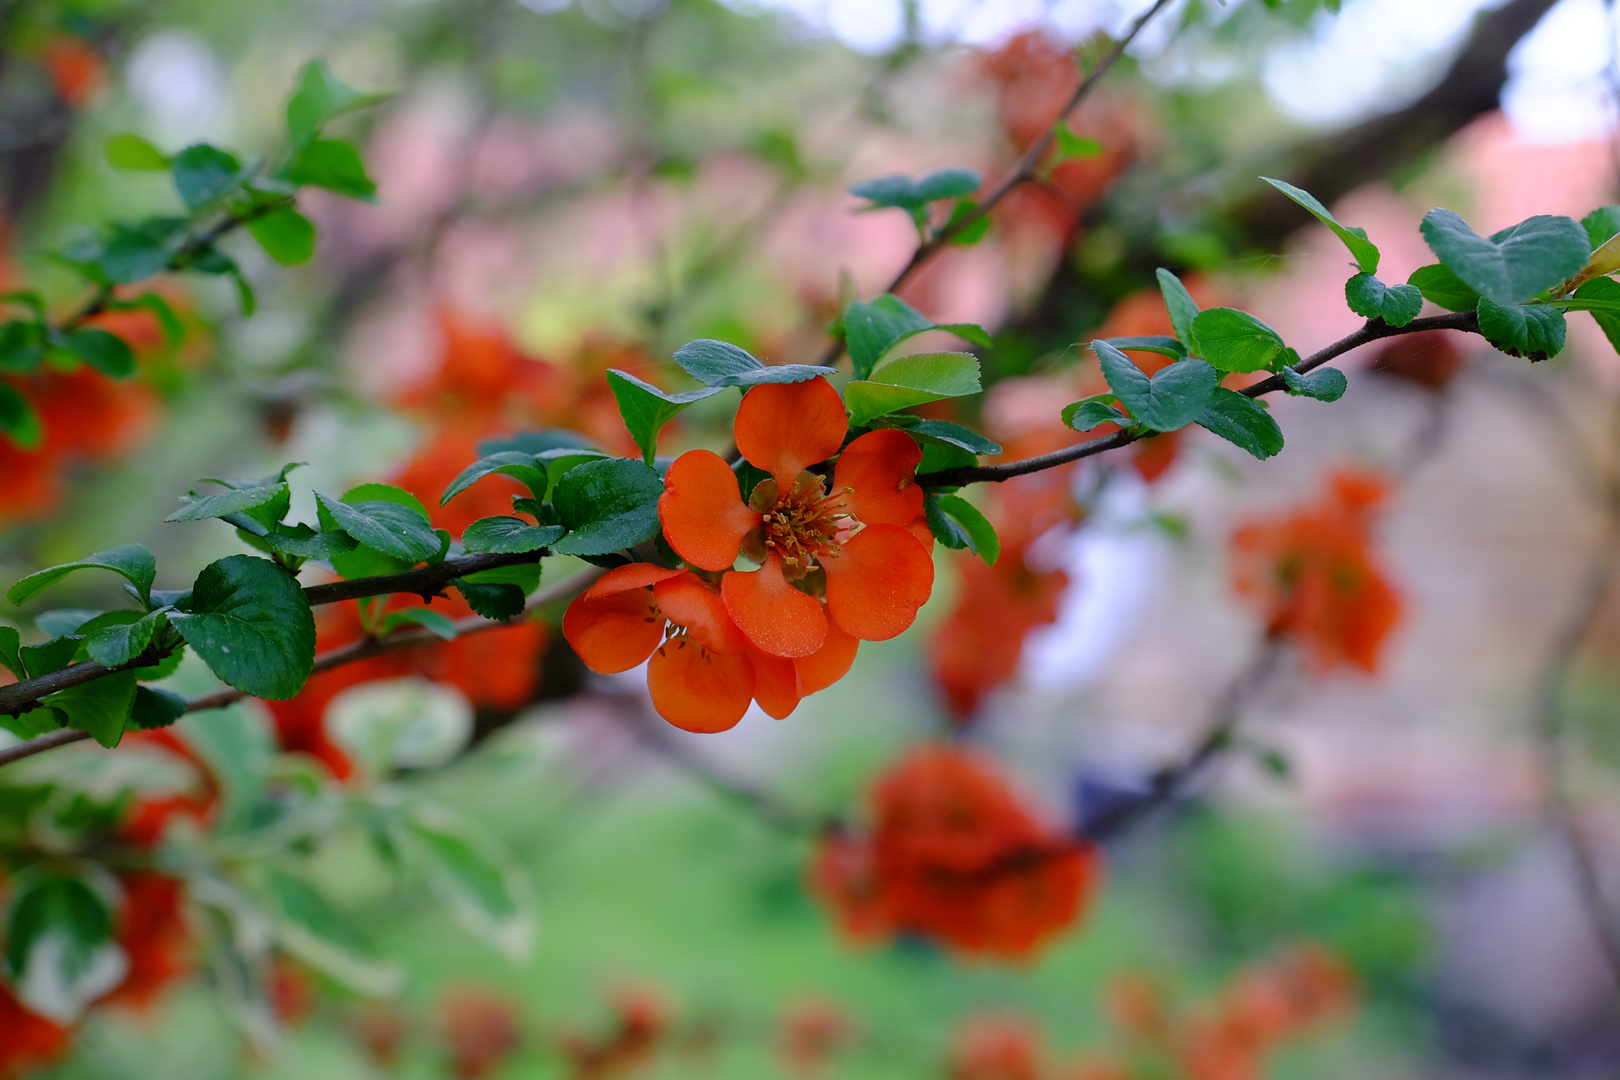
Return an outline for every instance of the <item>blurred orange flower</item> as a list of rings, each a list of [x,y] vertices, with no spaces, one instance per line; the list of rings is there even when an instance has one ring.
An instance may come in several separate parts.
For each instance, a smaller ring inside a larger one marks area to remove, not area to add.
[[[450,1053],[450,1074],[458,1080],[478,1080],[494,1073],[518,1047],[520,1040],[516,1010],[505,998],[491,991],[475,988],[461,988],[448,993],[441,1003],[440,1035]]]

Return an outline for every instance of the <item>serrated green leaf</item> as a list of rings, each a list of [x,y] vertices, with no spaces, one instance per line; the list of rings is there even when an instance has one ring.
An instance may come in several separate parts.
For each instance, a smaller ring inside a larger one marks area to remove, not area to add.
[[[501,450],[487,455],[466,468],[449,485],[441,497],[441,506],[482,478],[495,473],[511,476],[526,485],[537,499],[544,499],[549,486],[546,470],[533,453],[517,450]]]
[[[1166,356],[1176,360],[1185,359],[1188,355],[1186,347],[1178,338],[1162,335],[1149,335],[1145,336],[1131,336],[1102,339],[1114,347],[1126,352],[1135,351],[1148,352]]]
[[[308,261],[315,251],[316,229],[310,221],[291,207],[283,207],[249,220],[247,228],[271,258],[284,265],[297,265]]]
[[[15,605],[19,605],[68,574],[77,570],[94,568],[109,570],[121,575],[139,590],[143,604],[149,604],[150,590],[155,577],[155,559],[148,549],[138,544],[131,544],[90,555],[83,559],[47,568],[29,575],[14,585],[7,593],[8,600]]]
[[[941,420],[926,420],[906,414],[890,414],[874,422],[881,426],[901,428],[921,442],[956,447],[975,455],[995,455],[1003,452],[1002,446],[979,433],[955,423]]]
[[[25,450],[31,450],[38,447],[43,437],[43,429],[39,416],[29,401],[14,387],[7,383],[0,383],[0,430],[12,443]]]
[[[925,496],[925,520],[936,539],[945,546],[955,549],[966,549],[981,557],[987,565],[994,565],[999,558],[1000,550],[999,538],[990,522],[970,503],[956,495],[927,492]]]
[[[885,353],[897,343],[907,337],[932,328],[933,322],[893,294],[885,294],[869,302],[852,302],[844,309],[843,320],[845,341],[853,364],[856,379],[866,379]]]
[[[133,352],[123,339],[107,331],[86,328],[72,331],[62,339],[63,347],[92,368],[112,378],[123,379],[133,375],[137,367]]]
[[[1475,233],[1458,214],[1447,209],[1433,209],[1425,216],[1420,230],[1431,249],[1464,283],[1499,306],[1517,304],[1579,273],[1592,251],[1584,228],[1570,218],[1540,214],[1485,238]]]
[[[281,508],[281,517],[290,505],[290,492],[286,483],[274,483],[251,487],[244,487],[213,495],[198,495],[194,492],[181,498],[182,507],[164,519],[167,524],[230,517],[234,515],[245,514],[264,508]]]
[[[230,685],[256,697],[278,700],[293,697],[302,687],[312,669],[315,645],[315,626],[308,601],[293,575],[268,560],[236,554],[206,566],[194,583],[189,612],[172,612],[169,620],[216,675]]]
[[[1424,298],[1447,310],[1455,312],[1473,310],[1479,301],[1479,294],[1465,283],[1446,265],[1438,263],[1418,268],[1408,277],[1408,283],[1418,288]]]
[[[161,630],[167,626],[167,614],[158,609],[128,624],[106,626],[95,629],[82,628],[86,635],[85,645],[89,658],[105,667],[114,668],[127,664],[142,654]]]
[[[1190,331],[1202,356],[1218,371],[1247,373],[1267,368],[1284,352],[1286,346],[1278,333],[1258,318],[1244,311],[1228,308],[1212,308],[1198,313],[1191,323]]]
[[[1620,234],[1620,205],[1607,205],[1592,211],[1581,220],[1582,227],[1586,231],[1591,248],[1595,251],[1609,240]]]
[[[505,583],[476,583],[464,578],[456,578],[452,582],[475,613],[492,621],[507,621],[522,615],[525,606],[526,595],[521,587]]]
[[[1605,277],[1591,280],[1580,287],[1571,299],[1574,303],[1570,305],[1573,310],[1588,310],[1616,352],[1620,354],[1620,282]]]
[[[1162,266],[1155,271],[1175,334],[1185,346],[1188,355],[1201,355],[1191,329],[1194,318],[1200,313],[1200,309],[1178,277]]]
[[[1528,357],[1532,362],[1544,360],[1562,350],[1565,340],[1566,324],[1563,312],[1556,307],[1542,304],[1524,305],[1500,305],[1482,296],[1477,308],[1480,334],[1496,348],[1510,355]]]
[[[19,680],[27,677],[20,655],[21,640],[19,631],[15,627],[0,625],[0,663]]]
[[[105,155],[107,162],[117,168],[135,171],[165,171],[171,168],[171,158],[145,138],[131,133],[115,133],[107,139],[105,145]]]
[[[1173,431],[1192,423],[1204,409],[1219,380],[1215,368],[1203,359],[1187,359],[1169,365],[1150,378],[1123,352],[1101,339],[1090,344],[1101,364],[1103,373],[1112,391],[1135,421],[1154,431]]]
[[[37,677],[67,667],[73,660],[84,640],[80,635],[55,636],[46,641],[21,647],[19,652],[29,677]]]
[[[467,552],[519,553],[542,550],[560,539],[566,531],[562,525],[535,526],[517,517],[497,517],[482,518],[469,525],[463,533],[462,542]]]
[[[1322,203],[1309,193],[1284,181],[1263,177],[1264,181],[1306,209],[1338,236],[1353,256],[1362,273],[1375,274],[1378,268],[1380,257],[1379,249],[1368,239],[1364,229],[1342,226]]]
[[[444,640],[454,640],[458,634],[454,621],[444,614],[426,607],[417,607],[391,613],[384,619],[382,629],[384,633],[392,631],[403,625],[414,625],[422,627]]]
[[[1264,460],[1280,452],[1284,444],[1283,436],[1275,421],[1265,409],[1247,396],[1224,388],[1216,388],[1209,404],[1196,422],[1213,433],[1233,443],[1257,458]]]
[[[1140,424],[1113,405],[1118,399],[1112,393],[1094,396],[1072,403],[1064,408],[1060,415],[1064,424],[1079,432],[1088,432],[1105,423],[1113,423],[1129,430],[1135,430]]]
[[[112,748],[119,744],[132,708],[138,672],[131,670],[116,673],[74,686],[41,699],[43,703],[64,713],[67,726],[86,730],[102,746]]]
[[[364,546],[412,565],[428,560],[439,552],[441,544],[426,515],[414,508],[394,501],[369,500],[352,503],[316,493],[324,530],[339,529]]]
[[[767,366],[738,346],[712,339],[697,339],[676,350],[673,358],[690,375],[708,387],[738,386],[743,387],[771,383],[794,383],[836,373],[834,368],[797,364]]]
[[[970,395],[980,391],[979,362],[972,354],[947,352],[916,354],[897,357],[873,371],[868,380],[851,382],[845,388],[845,402],[851,413],[851,423],[858,425],[866,424],[876,417],[915,405],[951,397]]]
[[[376,186],[366,172],[360,149],[352,142],[344,139],[315,139],[301,148],[285,172],[286,179],[296,184],[320,187],[354,199],[375,202]]]
[[[189,704],[186,698],[161,688],[136,685],[128,722],[130,728],[142,730],[152,730],[170,726],[188,711]]]
[[[610,368],[606,374],[609,386],[614,395],[626,427],[632,438],[643,452],[646,463],[651,465],[655,459],[657,437],[663,426],[690,404],[722,392],[723,387],[706,387],[692,391],[670,394],[628,373]]]
[[[241,529],[245,539],[251,537],[250,542],[274,554],[290,558],[327,561],[355,550],[357,542],[345,533],[337,531],[319,531],[303,523],[291,526],[281,526],[276,530],[259,536]]]
[[[1338,369],[1324,366],[1306,374],[1297,373],[1292,367],[1285,366],[1282,371],[1289,393],[1309,397],[1326,402],[1336,401],[1346,392],[1348,384],[1344,373]]]
[[[559,480],[552,500],[562,523],[570,532],[551,546],[554,553],[574,555],[603,555],[635,546],[651,539],[659,531],[658,500],[665,486],[655,470],[640,462],[621,457],[590,461],[572,468]]]
[[[1386,285],[1369,273],[1360,273],[1348,279],[1345,286],[1346,301],[1352,311],[1368,319],[1380,318],[1387,324],[1394,327],[1404,327],[1414,319],[1421,310],[1424,297],[1419,288],[1410,284]]]

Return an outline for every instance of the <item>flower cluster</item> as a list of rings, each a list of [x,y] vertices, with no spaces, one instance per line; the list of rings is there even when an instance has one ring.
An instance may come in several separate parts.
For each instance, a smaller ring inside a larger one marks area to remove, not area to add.
[[[1233,573],[1236,590],[1264,616],[1270,637],[1289,639],[1302,648],[1313,667],[1322,672],[1338,667],[1354,667],[1371,674],[1377,670],[1382,645],[1400,618],[1402,604],[1371,551],[1371,531],[1389,486],[1381,476],[1364,470],[1342,469],[1332,475],[1328,492],[1319,501],[1285,516],[1261,518],[1243,525],[1232,535]]]
[[[931,593],[934,572],[921,490],[912,481],[922,454],[914,440],[898,430],[873,430],[843,445],[849,427],[842,400],[831,385],[819,377],[803,383],[759,385],[745,394],[733,426],[741,458],[766,474],[745,496],[733,467],[710,450],[691,450],[670,464],[658,509],[664,537],[688,569],[638,563],[615,568],[572,603],[563,620],[564,635],[588,667],[600,673],[624,672],[648,660],[648,689],[659,715],[683,730],[714,733],[736,725],[752,700],[771,716],[784,718],[806,697],[846,674],[861,640],[888,640],[908,628]],[[837,455],[830,477],[811,468]],[[736,569],[740,555],[756,566]]]
[[[872,795],[873,821],[866,836],[835,834],[825,839],[811,870],[811,887],[830,905],[851,937],[868,940],[914,933],[964,953],[1016,959],[1029,957],[1079,917],[1101,881],[1101,856],[1097,850],[1045,827],[1022,805],[1004,779],[978,754],[958,747],[939,745],[918,749],[880,780]]]

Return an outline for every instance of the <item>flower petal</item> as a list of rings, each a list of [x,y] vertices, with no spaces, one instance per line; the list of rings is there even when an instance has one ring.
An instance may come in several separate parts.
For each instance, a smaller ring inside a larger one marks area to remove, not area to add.
[[[840,455],[834,473],[834,490],[853,489],[844,497],[846,508],[865,524],[907,525],[923,513],[924,491],[913,482],[916,469],[922,458],[922,450],[911,437],[894,428],[869,432],[852,441]]]
[[[783,575],[779,558],[773,554],[759,570],[753,572],[733,571],[722,578],[722,593],[728,613],[752,645],[764,652],[781,657],[809,656],[821,647],[827,634],[828,620],[819,602],[788,584]]]
[[[580,595],[579,600],[592,601],[624,592],[631,589],[646,587],[688,572],[681,570],[662,567],[655,564],[639,562],[612,568]]]
[[[648,687],[655,709],[669,723],[688,732],[712,733],[726,730],[736,725],[746,712],[754,691],[754,670],[746,654],[723,656],[704,649],[691,640],[675,638],[654,652],[648,667]]]
[[[749,649],[749,656],[754,668],[754,697],[764,712],[776,719],[784,719],[794,711],[802,697],[796,667],[797,661],[771,655],[755,649]]]
[[[593,599],[583,594],[572,602],[564,615],[563,630],[566,639],[588,668],[598,673],[609,674],[634,668],[648,658],[663,639],[665,623],[651,591],[644,588],[633,588]]]
[[[699,645],[714,652],[729,655],[743,654],[748,648],[747,640],[733,622],[717,589],[690,572],[683,572],[678,576],[659,582],[654,588],[654,594],[664,615],[669,621],[686,628],[690,637]]]
[[[843,630],[829,619],[828,633],[823,646],[816,653],[793,660],[798,675],[800,692],[806,696],[819,691],[839,680],[850,670],[856,656],[859,640]]]
[[[780,491],[787,492],[803,470],[838,453],[848,426],[844,405],[836,390],[822,377],[803,383],[757,385],[746,394],[735,417],[734,428],[738,450],[747,461],[775,477]]]
[[[929,598],[935,569],[930,554],[912,534],[898,525],[869,525],[841,547],[838,556],[821,561],[826,572],[828,615],[846,632],[863,640],[884,640],[901,634],[914,620],[918,609]]]
[[[740,496],[735,474],[724,459],[710,451],[696,450],[683,454],[671,464],[665,475],[665,493],[659,497],[659,515],[665,536],[672,548],[689,564],[708,570],[728,570],[735,564],[743,536],[763,519],[761,515],[749,509]]]

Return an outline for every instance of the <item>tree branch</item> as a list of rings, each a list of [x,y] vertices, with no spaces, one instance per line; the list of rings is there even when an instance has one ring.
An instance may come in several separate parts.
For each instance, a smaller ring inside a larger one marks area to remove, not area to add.
[[[380,636],[368,636],[318,655],[315,659],[311,674],[317,674],[383,654],[436,643],[445,640],[425,628],[415,627]],[[90,733],[77,729],[62,729],[0,750],[0,766],[61,746],[87,739]],[[591,568],[562,583],[536,592],[525,605],[525,613],[533,613],[550,604],[570,597],[581,591],[605,573],[603,569]],[[226,689],[193,699],[187,705],[187,712],[198,712],[225,707],[250,696],[239,690]],[[500,622],[474,615],[457,620],[453,624],[459,637],[496,630],[521,624],[522,619]]]
[[[978,482],[997,482],[1053,468],[1129,445],[1142,437],[1120,429],[1111,434],[1043,455],[1019,461],[983,466],[964,466],[919,475],[916,479],[919,484],[934,487],[955,487]],[[1477,315],[1470,311],[1417,319],[1403,327],[1392,327],[1380,320],[1370,320],[1358,330],[1308,357],[1295,367],[1296,372],[1306,373],[1361,345],[1384,338],[1437,329],[1478,332]],[[1241,390],[1244,395],[1256,398],[1287,386],[1279,373]]]

